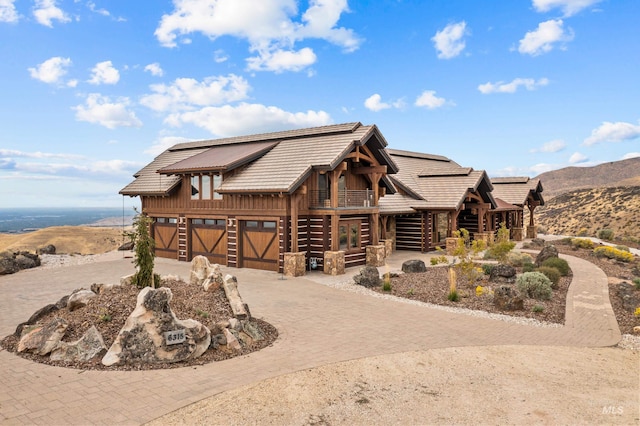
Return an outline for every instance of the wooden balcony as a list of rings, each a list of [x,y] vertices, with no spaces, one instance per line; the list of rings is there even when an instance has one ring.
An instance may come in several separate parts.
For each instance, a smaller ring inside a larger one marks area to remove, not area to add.
[[[364,190],[344,190],[338,191],[338,198],[337,203],[332,203],[329,191],[309,191],[309,207],[313,209],[333,209],[332,204],[336,206],[335,208],[366,208],[375,207],[376,203],[373,190],[368,189]]]

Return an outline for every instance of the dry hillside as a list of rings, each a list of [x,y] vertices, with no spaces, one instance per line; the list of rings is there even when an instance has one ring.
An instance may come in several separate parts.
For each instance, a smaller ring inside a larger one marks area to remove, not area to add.
[[[640,186],[632,186],[630,187],[602,187],[594,189],[580,189],[563,194],[547,201],[545,206],[537,208],[535,212],[537,222],[550,234],[595,236],[600,229],[613,229],[617,237],[640,239]]]
[[[99,254],[115,250],[124,242],[122,228],[110,227],[59,226],[41,229],[33,232],[18,234],[0,234],[0,252],[7,250],[17,251],[22,250],[33,252],[49,243],[54,245],[58,254]]]
[[[579,189],[591,189],[601,187],[640,186],[640,157],[613,162],[605,163],[592,167],[570,167],[543,173],[537,177],[542,181],[545,200],[549,200],[560,194]]]

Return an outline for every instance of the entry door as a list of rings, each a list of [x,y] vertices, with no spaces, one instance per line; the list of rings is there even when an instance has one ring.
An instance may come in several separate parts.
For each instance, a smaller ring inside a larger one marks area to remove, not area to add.
[[[266,270],[278,271],[279,245],[277,223],[276,221],[242,221],[241,226],[242,231],[241,264],[242,267]]]

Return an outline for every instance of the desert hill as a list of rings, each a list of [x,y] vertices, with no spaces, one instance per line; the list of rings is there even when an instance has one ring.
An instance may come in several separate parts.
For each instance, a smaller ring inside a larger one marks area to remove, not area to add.
[[[613,187],[640,186],[640,157],[618,161],[605,163],[591,167],[568,167],[540,174],[537,178],[541,179],[544,190],[543,194],[546,200],[549,200],[556,196],[566,192],[587,188],[591,189],[601,187]]]
[[[8,250],[15,251],[23,250],[33,252],[39,248],[49,244],[55,245],[58,254],[100,254],[115,250],[127,240],[123,238],[123,227],[67,226],[45,228],[28,233],[18,234],[0,234],[0,252]]]

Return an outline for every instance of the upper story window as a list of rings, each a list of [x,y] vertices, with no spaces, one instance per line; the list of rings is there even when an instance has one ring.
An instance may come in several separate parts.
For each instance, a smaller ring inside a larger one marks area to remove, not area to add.
[[[213,174],[211,175],[195,175],[190,177],[191,189],[191,200],[222,200],[222,194],[218,193],[217,190],[222,184],[222,175],[218,174]]]

